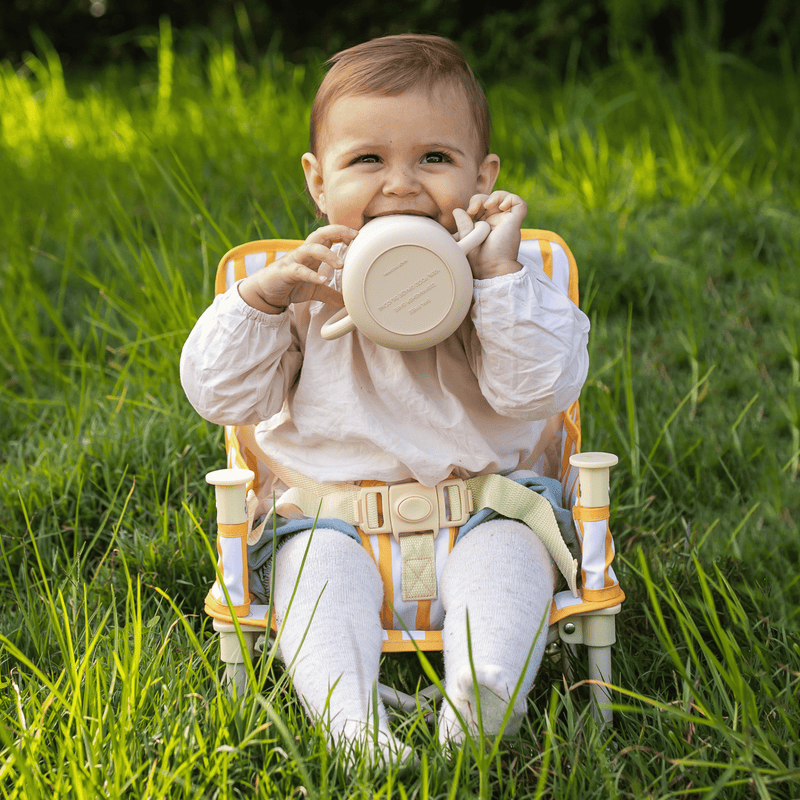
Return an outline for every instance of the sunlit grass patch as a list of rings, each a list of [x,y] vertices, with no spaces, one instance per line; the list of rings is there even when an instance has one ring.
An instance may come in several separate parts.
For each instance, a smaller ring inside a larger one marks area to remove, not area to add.
[[[18,71],[0,65],[0,172],[5,209],[0,218],[0,528],[2,532],[0,684],[0,794],[4,797],[147,796],[471,796],[480,791],[499,797],[791,796],[797,776],[799,567],[800,351],[798,343],[798,86],[788,50],[779,75],[765,75],[727,56],[685,47],[675,75],[644,59],[624,59],[602,74],[569,77],[564,86],[490,86],[502,183],[527,198],[530,226],[555,229],[570,243],[581,269],[582,305],[592,319],[591,370],[582,398],[584,449],[608,449],[621,455],[612,480],[618,572],[628,596],[615,649],[616,729],[602,732],[590,719],[585,684],[565,685],[555,665],[543,667],[522,733],[485,760],[468,749],[447,759],[421,716],[403,715],[394,725],[420,756],[419,773],[376,772],[365,763],[348,776],[308,724],[283,672],[262,660],[263,691],[237,704],[218,688],[219,662],[201,603],[213,575],[211,494],[202,476],[220,465],[221,431],[197,418],[178,386],[178,357],[189,328],[211,298],[215,265],[229,245],[264,236],[304,236],[316,223],[299,167],[316,67],[292,67],[274,54],[261,63],[241,63],[230,44],[210,40],[203,54],[178,53],[164,24],[151,63],[139,73],[119,66],[73,82],[47,47]],[[416,660],[386,662],[384,672],[412,689],[425,673]]]

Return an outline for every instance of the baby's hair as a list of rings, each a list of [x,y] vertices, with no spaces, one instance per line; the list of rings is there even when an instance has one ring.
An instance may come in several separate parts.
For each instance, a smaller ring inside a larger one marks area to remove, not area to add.
[[[317,93],[311,110],[310,129],[310,151],[316,155],[319,135],[327,110],[335,100],[345,95],[377,94],[384,96],[396,96],[413,89],[424,88],[429,90],[442,83],[461,88],[465,94],[475,126],[482,158],[489,153],[491,126],[490,112],[485,96],[463,54],[453,42],[443,37],[428,35],[403,34],[373,39],[337,53],[327,63],[329,69]]]

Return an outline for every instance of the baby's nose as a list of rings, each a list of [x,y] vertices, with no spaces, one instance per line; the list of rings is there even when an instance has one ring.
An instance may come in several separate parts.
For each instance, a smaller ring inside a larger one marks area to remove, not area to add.
[[[384,194],[403,195],[419,193],[419,184],[414,176],[412,171],[402,167],[396,167],[387,173],[384,185]]]

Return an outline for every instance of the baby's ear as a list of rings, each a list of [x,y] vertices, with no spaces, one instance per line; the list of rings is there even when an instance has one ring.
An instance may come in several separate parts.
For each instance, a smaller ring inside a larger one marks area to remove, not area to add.
[[[305,175],[306,184],[310,194],[315,203],[318,212],[321,216],[326,214],[326,203],[324,189],[324,183],[320,165],[315,155],[311,153],[305,153],[302,157],[301,161]]]
[[[479,168],[477,187],[477,193],[487,194],[491,194],[499,172],[500,164],[500,160],[498,156],[494,154],[489,154],[484,159]]]

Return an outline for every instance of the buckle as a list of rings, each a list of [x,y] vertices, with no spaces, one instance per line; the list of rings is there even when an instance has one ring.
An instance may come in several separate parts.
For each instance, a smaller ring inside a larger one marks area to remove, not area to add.
[[[389,486],[367,487],[361,489],[355,501],[355,523],[367,533],[391,533],[397,541],[405,534],[431,532],[435,535],[441,527],[462,526],[468,519],[472,510],[472,494],[466,487],[465,482],[459,479],[448,479],[432,487],[426,487],[416,481]]]
[[[473,510],[473,499],[472,492],[466,486],[466,482],[460,479],[448,479],[437,484],[436,489],[439,493],[440,527],[459,527],[467,522]]]
[[[362,487],[354,501],[354,524],[359,527],[366,533],[390,533],[392,529],[390,516],[387,512],[389,508],[389,486],[375,486],[373,487]]]

